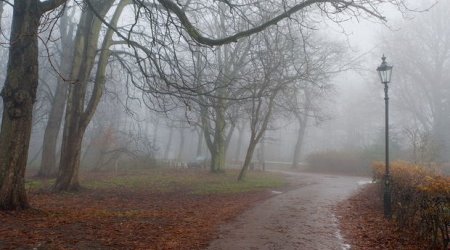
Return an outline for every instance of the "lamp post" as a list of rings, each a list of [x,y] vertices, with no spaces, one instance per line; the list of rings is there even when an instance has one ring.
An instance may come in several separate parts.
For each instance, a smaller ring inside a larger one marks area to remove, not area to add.
[[[381,65],[377,69],[378,73],[382,84],[384,84],[385,100],[385,165],[384,188],[384,214],[385,218],[391,218],[392,214],[391,201],[390,179],[389,156],[389,109],[388,84],[391,80],[392,70],[393,66],[387,65],[386,58],[383,54],[382,61]]]

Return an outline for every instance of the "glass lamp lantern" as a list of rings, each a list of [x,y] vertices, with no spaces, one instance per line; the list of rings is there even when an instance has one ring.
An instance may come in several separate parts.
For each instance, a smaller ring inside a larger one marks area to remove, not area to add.
[[[391,78],[393,66],[387,64],[389,63],[386,62],[386,58],[383,54],[382,58],[382,62],[380,66],[378,66],[377,71],[378,73],[382,84],[386,84],[390,82],[391,80]]]

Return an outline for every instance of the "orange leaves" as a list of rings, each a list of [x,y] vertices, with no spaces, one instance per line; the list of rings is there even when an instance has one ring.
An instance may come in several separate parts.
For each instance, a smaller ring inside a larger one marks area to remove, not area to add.
[[[419,187],[420,190],[431,194],[435,196],[439,196],[440,195],[448,197],[450,197],[450,177],[440,176],[426,176],[425,179],[424,184]]]
[[[415,191],[422,192],[426,195],[440,196],[445,197],[450,197],[450,177],[441,175],[431,168],[427,168],[407,162],[401,161],[398,161],[391,163],[390,172],[394,187],[402,189],[411,189]],[[382,180],[385,173],[385,165],[380,162],[373,163],[374,175],[375,180]]]
[[[383,215],[383,202],[379,193],[377,184],[370,184],[364,187],[350,198],[338,204],[336,209],[336,213],[339,219],[340,228],[346,242],[351,245],[351,249],[358,250],[374,249],[395,250],[401,249],[416,250],[420,250],[427,249],[427,242],[418,239],[418,232],[408,227],[401,227],[394,221],[385,219]]]
[[[412,226],[431,242],[432,247],[444,247],[450,239],[449,231],[450,223],[450,177],[439,174],[436,170],[402,161],[392,162],[391,171],[391,183],[392,202],[394,210],[394,217],[400,225],[405,225]],[[385,173],[384,164],[378,162],[373,164],[374,174],[374,178],[381,181]]]
[[[244,209],[254,202],[270,195],[266,192],[254,192],[235,194],[201,196],[181,191],[174,192],[156,193],[149,190],[116,190],[112,188],[99,190],[88,190],[78,194],[57,194],[41,192],[32,194],[33,207],[41,209],[10,213],[0,212],[0,249],[30,249],[34,248],[51,249],[203,249],[211,238],[218,225],[240,213]]]

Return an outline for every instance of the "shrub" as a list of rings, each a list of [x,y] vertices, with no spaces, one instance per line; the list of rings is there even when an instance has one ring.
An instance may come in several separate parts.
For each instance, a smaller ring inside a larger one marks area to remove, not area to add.
[[[347,174],[359,175],[363,175],[370,176],[370,167],[371,161],[363,157],[361,153],[357,151],[327,151],[325,152],[319,152],[311,154],[306,158],[307,165],[309,169],[313,171],[324,172],[329,172]]]
[[[391,164],[391,189],[393,212],[393,218],[398,222],[400,226],[407,226],[416,229],[424,237],[431,241],[431,248],[435,249],[440,248],[447,249],[449,242],[450,212],[450,177],[441,175],[435,170],[403,161],[396,161]],[[378,162],[373,164],[374,180],[382,180],[385,172],[385,164]]]

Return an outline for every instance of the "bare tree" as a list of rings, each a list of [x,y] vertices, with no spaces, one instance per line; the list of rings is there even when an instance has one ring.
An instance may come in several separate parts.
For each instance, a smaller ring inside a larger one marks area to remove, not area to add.
[[[225,165],[225,160],[227,147],[235,126],[234,116],[230,114],[232,105],[238,105],[238,103],[229,99],[239,99],[239,89],[236,93],[235,83],[239,81],[240,75],[244,73],[244,67],[247,60],[247,52],[252,42],[248,41],[244,43],[239,43],[233,47],[225,46],[217,51],[218,66],[218,70],[214,84],[214,96],[207,98],[200,96],[200,112],[202,128],[205,138],[206,144],[211,154],[211,163],[210,168],[212,172],[221,172]]]
[[[253,46],[255,49],[252,54],[252,67],[253,71],[250,76],[252,80],[248,90],[252,97],[248,104],[247,111],[249,119],[250,135],[250,140],[247,148],[244,162],[237,180],[243,180],[252,160],[255,149],[257,145],[263,137],[273,117],[273,112],[276,107],[277,99],[284,89],[288,89],[294,82],[300,80],[305,74],[303,70],[297,66],[298,60],[295,60],[295,53],[291,53],[297,47],[295,41],[292,36],[282,34],[279,29],[268,30],[259,35],[261,41],[257,46]]]
[[[60,131],[66,101],[68,84],[66,82],[69,77],[73,55],[73,38],[76,27],[68,13],[69,8],[67,8],[61,17],[59,26],[60,30],[59,34],[60,36],[60,50],[61,50],[59,62],[59,67],[57,77],[57,85],[51,101],[51,107],[44,135],[43,144],[42,156],[40,168],[38,176],[43,177],[48,177],[55,176],[57,172],[57,156],[56,158],[58,136]],[[71,16],[75,13],[73,10]]]
[[[413,20],[408,21],[401,25],[402,29],[386,39],[387,48],[396,66],[395,83],[392,87],[399,90],[395,92],[399,101],[396,105],[409,114],[408,125],[416,124],[422,134],[432,134],[432,141],[429,145],[435,144],[435,148],[441,148],[441,152],[437,152],[440,156],[433,160],[449,160],[450,138],[448,131],[450,124],[450,88],[448,83],[450,79],[448,73],[450,69],[450,32],[446,27],[450,25],[450,2],[440,2],[429,12],[421,13]],[[411,117],[415,122],[411,123]]]
[[[314,124],[318,124],[327,117],[322,110],[324,100],[328,98],[333,86],[329,83],[330,77],[347,69],[349,66],[345,61],[344,56],[346,49],[338,43],[327,42],[323,42],[320,36],[312,34],[307,37],[303,36],[303,42],[307,44],[303,48],[303,57],[305,72],[304,77],[285,93],[285,101],[281,104],[286,111],[294,116],[298,124],[297,138],[293,153],[292,168],[298,168],[302,152],[304,139],[307,127],[312,118],[314,120]]]
[[[45,1],[29,0],[15,1],[10,39],[8,66],[6,80],[2,92],[4,111],[2,115],[2,126],[0,134],[0,208],[5,209],[27,208],[28,204],[24,187],[24,176],[27,159],[32,121],[32,113],[38,82],[38,36],[41,17],[50,11],[65,3],[67,0],[49,0]],[[243,31],[239,31],[227,36],[215,39],[202,34],[191,22],[182,6],[170,0],[157,0],[162,7],[147,7],[155,3],[141,0],[132,0],[138,8],[150,12],[144,17],[153,17],[152,13],[156,10],[169,21],[165,24],[171,26],[173,30],[187,33],[191,39],[199,43],[213,46],[234,42],[241,38],[257,33],[300,11],[306,12],[311,6],[317,6],[320,10],[337,18],[343,17],[339,14],[366,15],[384,19],[378,9],[380,4],[391,3],[402,6],[403,1],[393,0],[379,1],[375,3],[364,0],[322,0],[307,0],[287,6],[285,0],[269,7],[275,6],[281,10],[267,21]],[[57,182],[57,189],[74,189],[78,186],[75,169],[69,165],[71,174],[60,176]],[[62,161],[77,162],[78,155],[64,155]],[[125,39],[130,46],[139,46],[136,42],[132,41],[115,29],[115,33]],[[93,2],[89,0],[84,0],[88,8],[104,1]],[[249,5],[228,5],[234,9],[244,8]],[[108,25],[99,12],[94,10],[96,16]],[[77,148],[80,140],[78,134],[74,144]],[[74,63],[73,68],[79,68]],[[64,150],[70,145],[66,144]],[[91,104],[96,105],[96,100]],[[114,25],[108,27],[114,29]]]
[[[87,86],[93,68],[94,68],[98,42],[102,23],[98,18],[95,13],[105,16],[114,3],[113,0],[96,1],[96,5],[84,12],[77,30],[77,34],[75,40],[75,48],[71,78],[77,79],[77,83],[70,85],[69,90],[62,144],[60,165],[57,179],[54,188],[58,191],[77,190],[79,186],[78,176],[81,150],[84,133],[94,114],[102,96],[106,79],[106,68],[111,54],[110,49],[114,32],[112,27],[116,27],[119,19],[126,5],[131,2],[127,0],[121,0],[116,8],[109,25],[111,26],[105,34],[96,68],[93,90],[85,108],[85,103],[87,92]]]

